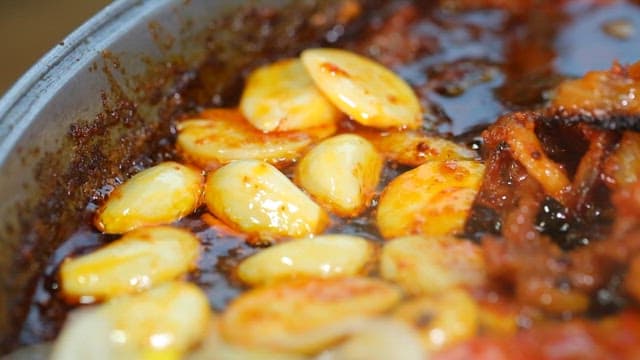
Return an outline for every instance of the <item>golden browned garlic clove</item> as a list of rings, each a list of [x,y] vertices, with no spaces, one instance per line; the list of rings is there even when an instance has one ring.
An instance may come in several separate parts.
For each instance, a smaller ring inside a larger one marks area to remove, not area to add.
[[[429,161],[440,160],[474,160],[477,156],[476,152],[451,141],[436,137],[427,135],[418,131],[397,131],[383,132],[370,129],[358,129],[355,133],[370,141],[386,159],[408,166],[417,166]]]
[[[237,268],[237,275],[244,282],[251,285],[258,285],[271,284],[279,281],[298,278],[309,278],[313,277],[322,278],[355,275],[361,272],[372,259],[374,251],[373,245],[365,239],[355,236],[345,235],[324,235],[313,238],[294,240],[284,243],[275,245],[256,254],[244,260]]]
[[[199,205],[204,181],[204,177],[199,170],[173,162],[165,162],[142,171],[128,180],[111,192],[106,201],[98,210],[95,215],[94,224],[102,232],[113,234],[120,234],[142,226],[165,224],[173,222],[193,212]]]
[[[344,50],[324,48],[303,50],[301,58],[309,74],[316,84],[333,104],[356,121],[367,126],[379,128],[403,128],[416,129],[422,122],[422,114],[420,105],[415,94],[409,85],[397,75],[380,64],[362,56]]]
[[[126,348],[124,349],[117,346],[110,339],[112,327],[109,320],[99,307],[78,308],[69,313],[61,330],[54,343],[50,356],[50,360],[83,360],[87,359],[104,360],[109,360],[119,358],[131,358],[137,355],[135,350]]]
[[[121,238],[94,252],[75,258],[67,259],[61,264],[60,275],[62,291],[65,297],[72,302],[89,303],[97,300],[108,299],[119,295],[141,291],[163,282],[171,280],[183,275],[195,267],[200,251],[199,240],[188,231],[166,226],[140,228],[128,233]]]
[[[446,346],[451,345],[469,338],[475,336],[478,330],[478,306],[470,295],[461,290],[452,289],[437,295],[417,297],[402,304],[395,310],[395,318],[405,322],[413,328],[420,336],[424,348],[430,352],[436,351]]]
[[[176,142],[176,146],[179,152],[187,161],[209,171],[236,160],[261,160],[278,166],[290,164],[301,156],[306,148],[318,140],[332,135],[336,130],[336,126],[332,124],[303,131],[264,133],[250,125],[237,109],[210,109],[201,113],[198,118],[186,120],[178,123],[178,136]]]
[[[350,322],[378,314],[387,310],[399,301],[401,294],[396,287],[380,280],[358,277],[348,278],[320,279],[280,283],[272,286],[256,288],[245,293],[233,301],[222,316],[221,331],[224,338],[231,343],[251,348],[257,348],[304,353],[313,353],[343,337],[351,329]]]
[[[240,102],[240,111],[254,127],[264,132],[298,130],[316,127],[333,126],[340,115],[339,111],[316,87],[299,59],[285,59],[256,69],[248,77]]]
[[[134,347],[153,351],[165,351],[183,353],[198,343],[205,336],[211,314],[208,299],[201,289],[191,283],[181,282],[172,282],[139,294],[117,298],[106,304],[104,310],[111,321],[115,339],[125,345],[130,342]]]
[[[203,292],[195,285],[188,283],[172,282],[142,293],[120,297],[95,308],[72,313],[70,319],[65,325],[54,347],[52,358],[56,360],[93,359],[178,359],[197,344],[206,336],[207,327],[211,315],[207,298]]]
[[[289,353],[262,349],[254,349],[230,344],[223,339],[220,333],[220,320],[218,316],[212,316],[206,336],[202,341],[200,346],[188,355],[185,359],[188,360],[279,360],[310,360],[308,357],[300,354]]]
[[[384,238],[391,238],[414,234],[433,235],[439,235],[457,233],[461,231],[481,182],[484,171],[484,165],[476,161],[436,161],[428,162],[397,177],[384,190],[379,201],[376,218],[378,227]]]
[[[369,142],[360,136],[349,134],[343,134],[325,140],[308,152],[301,160],[296,169],[296,181],[315,199],[333,212],[341,216],[348,217],[356,216],[365,210],[373,195],[380,178],[383,164],[383,159]]]
[[[385,244],[382,251],[380,262],[380,272],[383,277],[398,284],[409,294],[436,294],[456,287],[465,286],[472,287],[482,285],[486,279],[485,261],[480,247],[466,240],[459,239],[452,236],[434,236],[428,237],[412,236],[392,240]]]
[[[210,211],[218,218],[255,238],[257,242],[270,242],[278,238],[293,237],[304,237],[319,233],[328,225],[328,217],[325,211],[300,190],[283,174],[271,165],[260,161],[250,160],[233,162],[209,174],[206,184],[205,202]]]

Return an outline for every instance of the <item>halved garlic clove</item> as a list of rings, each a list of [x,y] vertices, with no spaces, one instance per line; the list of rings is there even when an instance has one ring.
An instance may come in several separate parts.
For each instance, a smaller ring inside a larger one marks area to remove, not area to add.
[[[231,343],[251,348],[262,348],[277,351],[286,351],[302,353],[313,353],[343,337],[352,327],[349,323],[386,311],[399,301],[401,294],[396,287],[380,280],[356,277],[352,278],[318,279],[306,281],[287,282],[250,290],[234,300],[222,315],[221,332],[224,338]]]
[[[205,201],[210,211],[220,219],[255,238],[255,242],[270,242],[278,238],[291,237],[304,237],[321,232],[328,223],[328,217],[325,211],[315,203],[299,189],[283,174],[274,167],[264,162],[252,160],[244,160],[231,163],[209,174],[206,184],[206,190]]]
[[[336,131],[336,126],[332,124],[303,131],[282,132],[266,134],[256,129],[235,109],[212,109],[202,112],[197,119],[185,120],[177,124],[178,132],[176,143],[178,151],[187,161],[207,170],[215,169],[234,160],[246,160],[251,159],[264,161],[278,166],[290,164],[299,158],[305,149],[317,140],[330,136]]]
[[[484,165],[476,161],[461,161],[436,161],[428,162],[397,177],[384,190],[379,201],[376,218],[378,227],[383,237],[390,238],[414,234],[437,235],[456,233],[461,231],[481,182],[484,171]]]
[[[241,112],[252,125],[263,132],[300,130],[308,128],[328,126],[334,125],[340,115],[339,111],[316,87],[299,59],[285,59],[274,63],[266,65],[255,70],[249,75],[241,98],[239,107]]]
[[[237,276],[246,283],[255,286],[275,283],[284,280],[299,278],[323,278],[356,275],[371,261],[374,253],[373,245],[365,239],[356,236],[344,235],[325,235],[312,238],[294,240],[274,246],[257,253],[241,262],[237,269]]]
[[[457,287],[472,287],[482,285],[486,279],[485,261],[480,247],[468,241],[449,236],[426,237],[412,236],[392,240],[384,245],[380,260],[380,270],[382,277],[399,285],[409,294],[436,294]]]
[[[349,134],[342,134],[323,141],[307,153],[301,160],[296,169],[296,182],[315,199],[333,212],[344,217],[351,217],[356,216],[365,210],[373,195],[380,178],[383,164],[383,159],[373,146],[366,140],[360,136]]]
[[[201,290],[192,284],[175,282],[162,285],[143,293],[120,297],[98,307],[73,311],[56,342],[52,354],[53,360],[96,359],[114,359],[119,358],[136,359],[178,359],[205,337],[208,323],[211,315],[207,298]]]
[[[204,177],[199,170],[174,162],[169,161],[157,165],[140,172],[116,188],[108,197],[106,201],[95,214],[94,223],[98,230],[111,234],[120,234],[142,226],[157,225],[171,223],[193,212],[199,206],[204,181]]]
[[[406,128],[413,129],[419,127],[422,122],[422,114],[419,102],[415,94],[409,85],[397,75],[380,64],[362,56],[344,50],[324,48],[304,50],[301,55],[301,59],[314,82],[333,104],[356,121],[364,125],[379,128]]]
[[[365,138],[372,143],[385,158],[403,165],[412,166],[418,166],[428,161],[461,160],[472,160],[478,157],[476,152],[454,142],[433,136],[430,136],[418,131],[400,131],[384,132],[368,129],[358,129],[355,133]]]
[[[140,228],[128,233],[121,238],[94,252],[75,258],[67,259],[61,264],[60,275],[62,291],[66,298],[72,302],[88,303],[98,300],[111,298],[119,295],[141,291],[163,282],[175,279],[195,267],[199,256],[200,248],[198,239],[188,231],[166,226]]]
[[[412,299],[399,306],[395,312],[395,318],[405,322],[409,325],[419,334],[424,348],[431,352],[436,351],[445,347],[475,336],[478,330],[478,307],[473,298],[464,291],[452,289],[433,296],[424,296]]]

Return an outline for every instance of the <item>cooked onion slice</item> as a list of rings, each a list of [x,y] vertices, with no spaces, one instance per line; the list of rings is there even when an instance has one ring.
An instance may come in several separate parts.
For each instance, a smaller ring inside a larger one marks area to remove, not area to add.
[[[628,66],[622,66],[616,62],[609,71],[589,71],[583,78],[565,81],[557,87],[555,96],[552,102],[552,106],[561,108],[569,112],[582,114],[587,113],[595,117],[605,117],[609,114],[617,114],[622,113],[637,114],[640,110],[640,66],[640,61]]]
[[[618,147],[612,155],[606,160],[605,167],[605,172],[608,176],[608,180],[616,189],[634,184],[640,180],[640,133],[629,131],[625,131],[620,142]]]
[[[405,128],[416,129],[422,122],[422,112],[417,98],[410,86],[403,80],[385,67],[365,57],[343,50],[324,48],[303,50],[301,58],[312,79],[333,104],[356,121],[364,125],[379,128]]]

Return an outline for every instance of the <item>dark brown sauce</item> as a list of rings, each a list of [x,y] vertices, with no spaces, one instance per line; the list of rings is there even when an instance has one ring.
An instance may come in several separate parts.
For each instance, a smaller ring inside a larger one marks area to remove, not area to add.
[[[555,2],[533,8],[524,15],[511,16],[502,10],[484,10],[465,13],[448,12],[432,7],[420,10],[416,4],[410,25],[399,27],[405,37],[418,37],[422,42],[412,47],[420,56],[397,56],[406,61],[394,65],[395,70],[411,83],[431,111],[425,118],[425,128],[456,139],[480,149],[478,134],[502,113],[523,108],[535,108],[544,104],[547,92],[561,79],[580,75],[591,69],[607,69],[614,60],[629,62],[640,59],[640,7],[624,0],[604,6],[576,0],[574,5]],[[100,234],[88,225],[91,213],[97,205],[94,201],[87,206],[87,221],[55,252],[38,282],[27,319],[20,334],[20,344],[30,344],[54,338],[71,308],[60,297],[56,272],[62,260],[68,256],[86,253],[112,241],[114,237]],[[259,250],[246,244],[244,240],[217,233],[200,218],[204,208],[197,213],[180,221],[175,225],[192,230],[201,241],[203,252],[198,268],[189,278],[205,290],[214,309],[221,310],[245,288],[232,275],[238,262]],[[348,233],[362,236],[376,242],[382,242],[375,225],[374,210],[370,210],[358,217],[349,220],[333,217],[328,233]],[[185,78],[184,93],[200,96],[183,100],[197,104],[194,108],[213,105],[231,105],[224,101],[201,95],[214,86],[201,83],[205,77],[193,75]],[[358,48],[375,57],[375,52],[365,43],[374,31],[382,32],[379,22],[384,21],[379,15],[370,25],[370,31],[345,40],[338,45]],[[606,33],[608,23],[621,20],[629,22],[637,31],[624,40]],[[407,169],[387,163],[380,188]],[[551,207],[548,216],[542,215],[539,222],[559,221],[557,209]],[[151,156],[150,164],[156,158],[170,159],[175,155],[169,152],[160,156]],[[109,192],[110,186],[97,191],[96,200]],[[491,223],[492,213],[487,213],[480,223]],[[609,296],[603,288],[602,297]],[[236,100],[237,93],[228,97]],[[388,8],[379,13],[389,13]]]

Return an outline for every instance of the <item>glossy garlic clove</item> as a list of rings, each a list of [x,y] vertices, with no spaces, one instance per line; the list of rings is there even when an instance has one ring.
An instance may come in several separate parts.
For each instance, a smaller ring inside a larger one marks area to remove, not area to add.
[[[412,299],[399,306],[394,313],[395,318],[405,322],[413,328],[420,336],[424,348],[430,352],[436,351],[445,347],[475,336],[478,330],[478,307],[472,297],[463,291],[453,289],[434,296],[424,296]]]
[[[120,297],[98,307],[72,312],[54,346],[52,356],[53,360],[98,359],[178,359],[202,340],[205,336],[211,314],[206,295],[193,284],[176,282],[163,285],[143,293]]]
[[[183,282],[172,282],[139,294],[117,298],[106,304],[104,309],[113,326],[113,333],[115,340],[126,347],[128,343],[136,348],[156,352],[175,353],[182,354],[195,345],[205,336],[211,313],[208,300],[205,293],[194,284]]]
[[[374,252],[373,245],[363,238],[347,235],[325,235],[312,238],[295,240],[275,245],[256,254],[244,260],[237,268],[237,275],[244,282],[253,286],[269,284],[284,280],[299,278],[324,278],[355,275],[361,272],[372,259]]]
[[[308,152],[301,160],[296,169],[296,181],[315,199],[333,212],[344,217],[351,217],[356,216],[365,210],[373,195],[380,178],[383,164],[383,159],[369,142],[360,136],[349,134],[343,134],[325,140]]]
[[[449,236],[428,237],[412,236],[392,240],[385,244],[382,251],[380,261],[380,270],[382,277],[399,285],[409,294],[436,294],[453,288],[462,286],[473,287],[482,285],[486,279],[485,263],[481,248],[469,241]]]
[[[328,225],[328,217],[324,210],[299,189],[283,174],[274,167],[261,161],[245,160],[231,163],[210,174],[207,179],[205,201],[209,209],[213,214],[226,223],[237,228],[253,237],[254,242],[271,242],[278,238],[293,237],[304,237],[319,233]]]
[[[423,349],[419,334],[413,329],[401,321],[389,318],[367,320],[360,329],[356,329],[344,342],[337,347],[323,353],[323,359],[332,360],[348,360],[352,359],[383,360],[391,359],[414,360],[423,360],[428,358],[425,349]]]
[[[185,120],[177,124],[178,132],[176,143],[177,150],[187,161],[207,170],[212,170],[236,160],[261,160],[278,166],[290,164],[299,158],[307,148],[317,140],[330,136],[337,130],[334,124],[302,131],[282,132],[266,134],[250,125],[237,109],[210,109],[201,113],[198,118]]]
[[[396,287],[379,280],[355,277],[351,278],[319,279],[304,281],[287,282],[251,290],[236,298],[222,315],[221,331],[224,338],[234,344],[251,348],[256,348],[303,353],[311,353],[317,351],[341,338],[349,329],[349,322],[375,315],[387,310],[399,301],[401,295]]]
[[[134,349],[122,348],[117,346],[111,339],[111,333],[112,327],[109,320],[99,307],[95,308],[81,308],[71,311],[68,315],[62,328],[53,345],[50,356],[50,360],[83,360],[87,359],[100,360],[109,360],[119,358],[132,358],[138,355]]]
[[[311,360],[304,355],[261,349],[253,349],[230,344],[223,339],[220,333],[220,320],[218,316],[213,316],[208,329],[206,338],[202,340],[201,345],[187,356],[185,360],[280,360]]]
[[[367,129],[360,129],[355,132],[371,142],[385,158],[403,165],[412,166],[418,166],[428,161],[463,160],[472,160],[478,157],[476,152],[454,142],[440,138],[426,135],[418,131],[383,132]]]
[[[340,115],[339,111],[316,87],[299,59],[285,59],[256,69],[249,75],[241,98],[239,107],[241,112],[254,127],[264,132],[298,130],[316,127],[333,126]]]
[[[119,295],[141,291],[163,282],[171,280],[183,275],[195,267],[200,251],[199,240],[188,231],[166,226],[140,228],[128,233],[121,238],[94,252],[75,258],[67,259],[61,264],[60,275],[62,291],[65,297],[72,302],[90,303],[96,300],[108,299]]]
[[[393,319],[385,318],[379,318],[363,322],[363,326],[359,329],[355,330],[352,335],[337,347],[333,349],[323,352],[323,359],[332,360],[354,360],[358,359],[377,360],[399,359],[406,360],[423,360],[428,358],[426,352],[421,343],[419,334],[413,329],[402,322]]]
[[[165,162],[142,171],[128,180],[111,192],[106,201],[95,214],[94,223],[98,230],[111,234],[120,234],[142,226],[157,225],[171,223],[193,212],[199,206],[204,181],[204,177],[199,170],[173,162]]]
[[[416,129],[422,122],[422,114],[419,102],[415,94],[409,85],[397,75],[380,64],[362,56],[344,50],[324,48],[304,50],[301,55],[301,59],[314,82],[333,104],[356,121],[366,126],[381,128],[401,128]]]
[[[439,235],[457,233],[461,231],[481,182],[485,166],[478,161],[460,161],[434,161],[426,163],[399,176],[390,183],[384,190],[380,198],[376,218],[377,224],[381,234],[386,238],[391,238],[414,234],[431,235]]]

